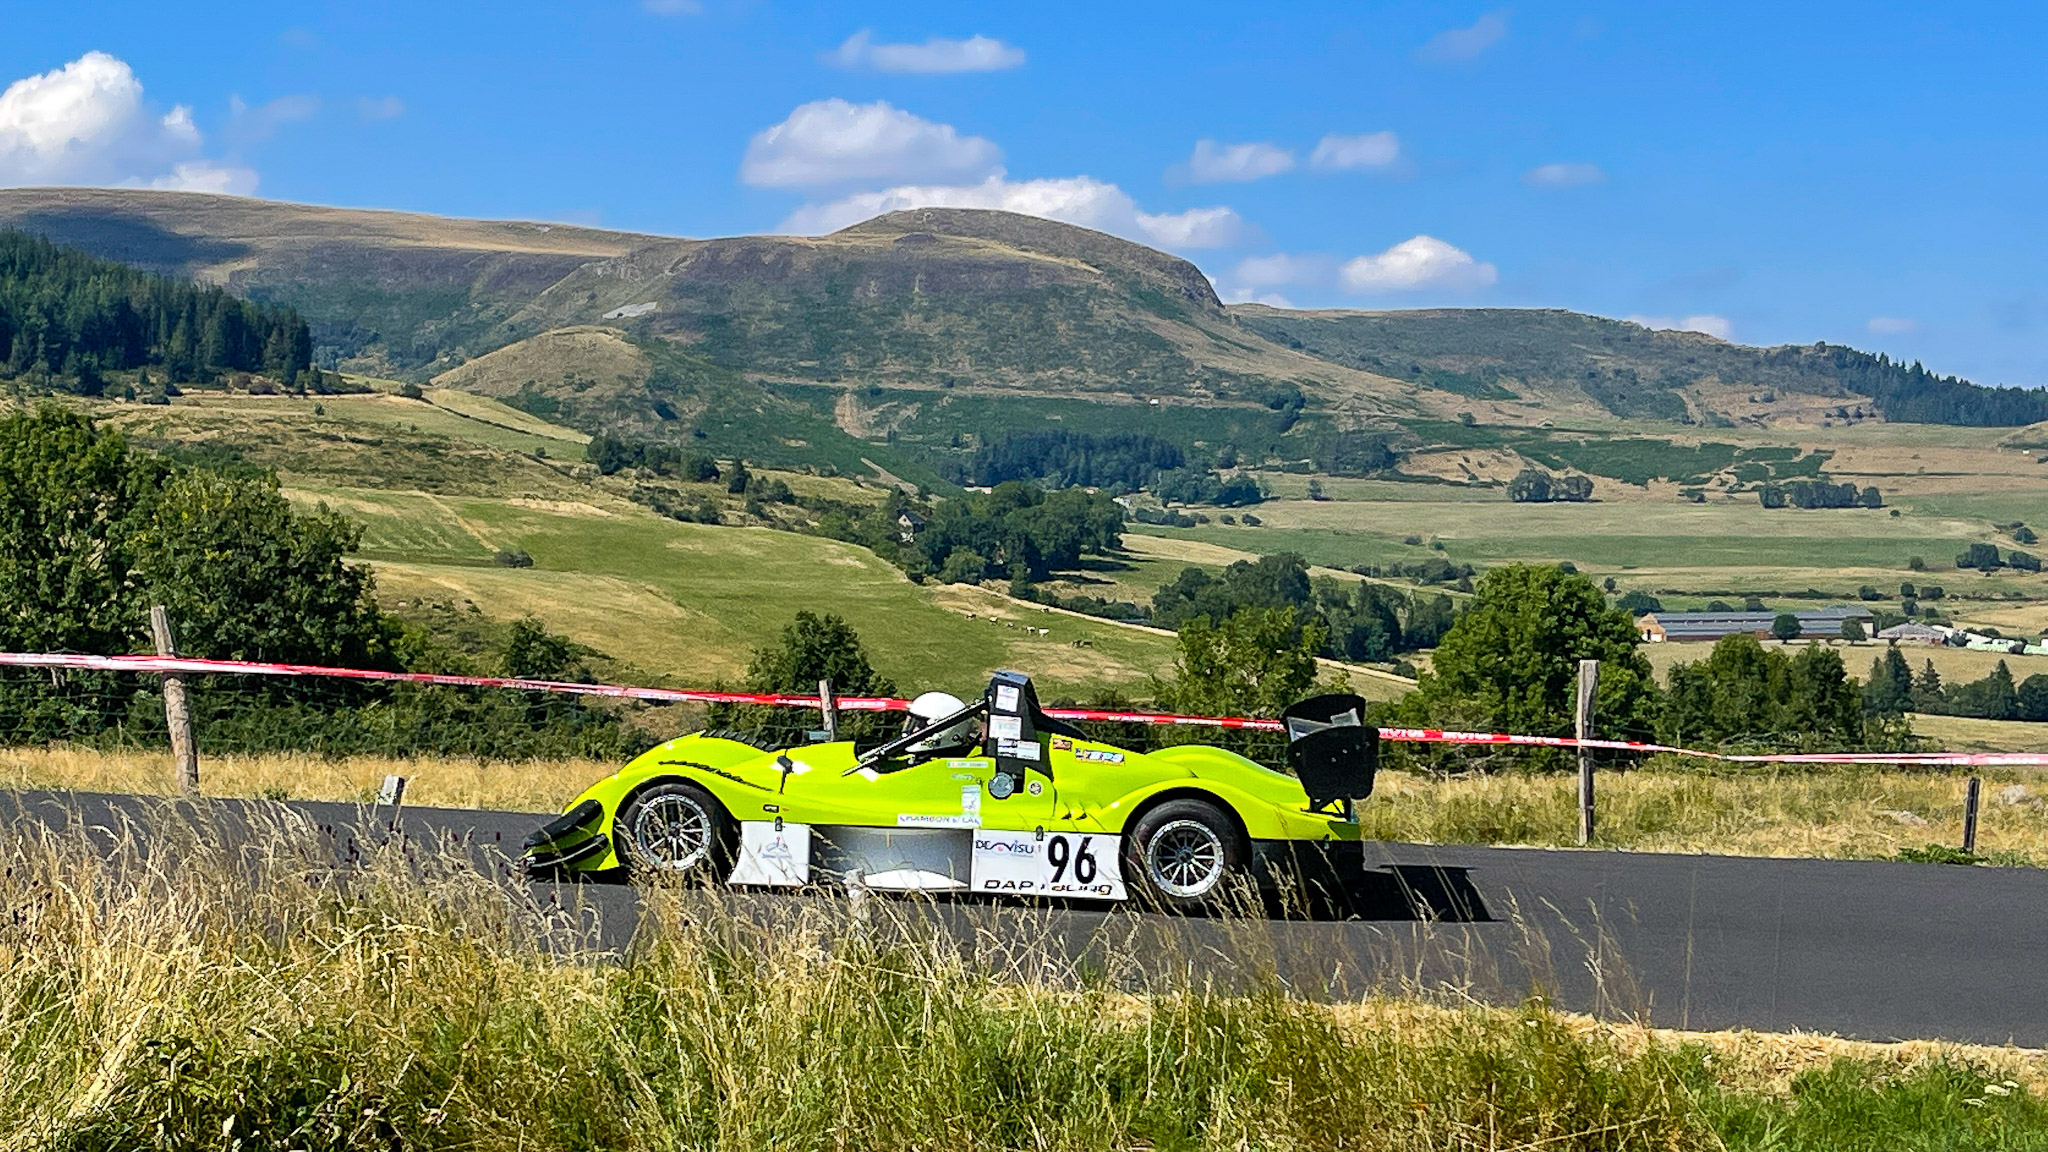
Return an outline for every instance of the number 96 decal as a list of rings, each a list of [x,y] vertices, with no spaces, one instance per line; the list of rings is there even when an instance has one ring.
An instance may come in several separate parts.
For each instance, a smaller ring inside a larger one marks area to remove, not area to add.
[[[1126,898],[1119,860],[1120,837],[1114,835],[1075,833],[1008,832],[983,829],[975,831],[971,883],[976,891],[1117,900]]]

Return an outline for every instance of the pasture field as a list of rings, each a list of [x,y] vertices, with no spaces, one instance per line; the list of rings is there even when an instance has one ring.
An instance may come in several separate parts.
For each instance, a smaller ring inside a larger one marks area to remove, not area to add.
[[[1899,645],[1899,649],[1916,675],[1931,661],[1945,684],[1981,679],[2003,660],[2017,682],[2035,673],[2048,673],[2048,656],[2018,656],[1941,646]],[[1649,660],[1660,680],[1665,680],[1674,665],[1707,659],[1713,645],[1693,642],[1642,644],[1639,649]],[[1829,644],[1840,654],[1851,677],[1866,679],[1873,661],[1883,657],[1887,645],[1876,642],[1851,643],[1836,641]],[[1788,644],[1766,639],[1765,646],[1795,650],[1811,642],[1799,641]],[[1916,731],[1921,729],[1916,719]]]
[[[486,615],[507,619],[532,614],[573,639],[656,676],[692,686],[739,679],[753,648],[770,641],[798,610],[838,613],[862,634],[879,669],[905,689],[974,690],[997,667],[1028,669],[1051,695],[1139,685],[1171,664],[1172,637],[1042,609],[978,587],[915,584],[868,550],[831,540],[772,530],[676,523],[636,507],[383,493],[372,490],[300,490],[299,497],[342,506],[367,525],[366,544],[374,545],[381,597],[394,606],[416,600],[474,604]],[[480,567],[477,560],[514,547],[532,555],[532,568]]]

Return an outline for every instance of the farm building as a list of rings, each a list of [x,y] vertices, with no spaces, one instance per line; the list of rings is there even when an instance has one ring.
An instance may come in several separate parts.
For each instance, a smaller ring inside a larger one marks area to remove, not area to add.
[[[1948,628],[1909,621],[1878,631],[1875,635],[1875,639],[1895,643],[1913,643],[1933,645],[1946,645],[1953,630]]]
[[[1647,614],[1637,619],[1638,631],[1646,642],[1716,641],[1725,636],[1747,632],[1768,639],[1778,613],[1774,612],[1662,612]],[[1844,621],[1857,620],[1867,633],[1874,623],[1874,615],[1870,610],[1858,607],[1831,607],[1791,613],[1799,620],[1802,638],[1840,638]]]

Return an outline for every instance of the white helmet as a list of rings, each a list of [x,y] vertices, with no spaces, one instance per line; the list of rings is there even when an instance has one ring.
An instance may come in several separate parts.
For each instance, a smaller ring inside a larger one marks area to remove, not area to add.
[[[914,754],[928,754],[972,745],[978,733],[978,717],[968,716],[918,742],[906,750]],[[920,694],[910,703],[911,728],[915,730],[962,711],[967,706],[960,699],[948,693],[933,691]]]

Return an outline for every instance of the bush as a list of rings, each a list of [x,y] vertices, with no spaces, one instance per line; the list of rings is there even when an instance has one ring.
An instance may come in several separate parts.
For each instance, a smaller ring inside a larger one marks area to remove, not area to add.
[[[400,385],[397,394],[402,398],[410,400],[424,400],[424,392],[418,384],[411,382],[405,382]]]
[[[1778,614],[1772,622],[1770,631],[1773,636],[1782,641],[1790,641],[1798,639],[1803,633],[1803,627],[1795,614],[1787,612]]]
[[[515,548],[510,550],[500,550],[495,553],[494,563],[500,567],[513,568],[529,568],[533,566],[534,562],[531,556],[524,550]]]

